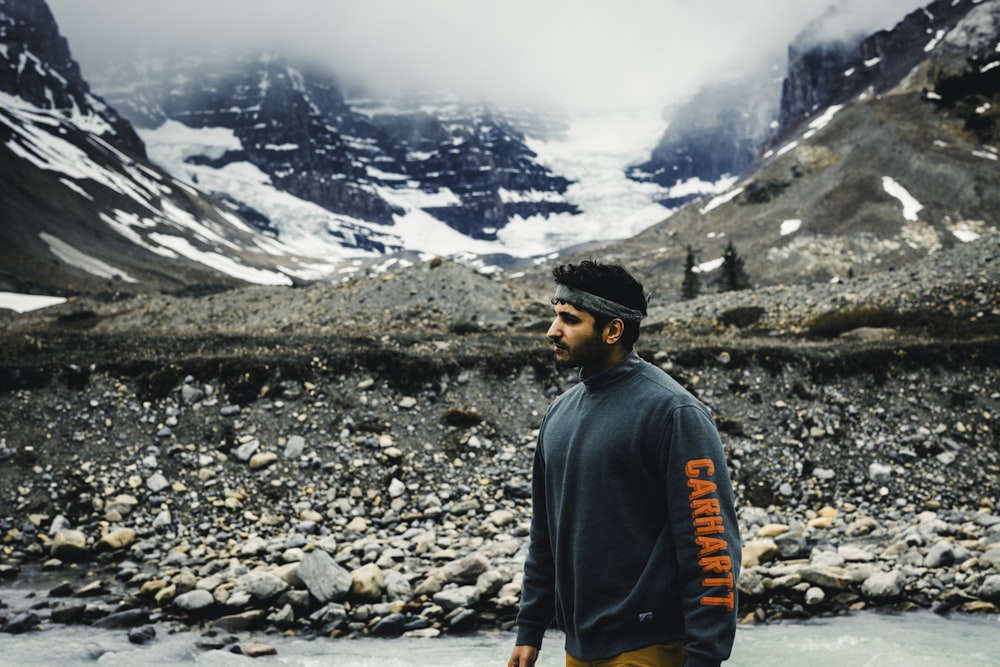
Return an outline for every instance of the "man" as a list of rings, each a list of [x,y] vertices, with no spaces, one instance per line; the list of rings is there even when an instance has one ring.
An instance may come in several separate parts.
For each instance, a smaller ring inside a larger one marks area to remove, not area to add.
[[[736,587],[741,550],[732,489],[720,440],[709,410],[663,371],[640,358],[633,349],[648,304],[641,285],[621,266],[588,261],[556,267],[555,318],[548,332],[558,364],[580,368],[581,382],[555,400],[546,412],[539,431],[533,469],[533,512],[528,553],[525,564],[516,643],[507,667],[530,667],[536,662],[544,633],[553,619],[565,633],[566,664],[570,667],[717,666],[729,656],[736,629]]]

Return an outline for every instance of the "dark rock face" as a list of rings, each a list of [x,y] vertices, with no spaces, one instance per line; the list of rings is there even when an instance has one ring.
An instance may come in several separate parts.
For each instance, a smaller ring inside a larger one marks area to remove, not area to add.
[[[935,82],[933,91],[928,91],[926,97],[935,103],[944,111],[953,114],[964,121],[964,127],[986,145],[994,144],[1000,132],[1000,111],[996,102],[1000,91],[1000,54],[995,45],[1000,32],[1000,8],[994,3],[975,7],[942,42],[931,62],[931,77]]]
[[[725,175],[737,175],[756,159],[758,147],[773,135],[773,124],[777,117],[780,92],[776,67],[767,66],[749,76],[718,82],[701,90],[671,118],[670,125],[653,152],[649,161],[632,169],[629,177],[641,181],[652,181],[668,187],[693,178],[713,183]],[[682,204],[695,195],[661,202],[668,207]]]
[[[795,125],[821,109],[845,102],[870,87],[877,93],[887,90],[898,83],[928,56],[927,47],[940,38],[940,32],[951,30],[976,5],[970,0],[937,0],[911,13],[890,30],[883,30],[868,36],[860,35],[844,36],[836,40],[823,40],[819,37],[825,32],[825,23],[836,18],[836,10],[832,9],[805,29],[788,48],[788,72],[783,86],[780,117],[782,131]]]
[[[72,57],[66,39],[60,35],[54,18],[46,3],[33,0],[8,0],[0,5],[0,39],[5,47],[0,53],[0,90],[23,99],[40,108],[57,110],[69,117],[78,114],[93,114],[103,120],[109,127],[99,135],[110,143],[136,156],[145,157],[145,148],[131,125],[98,98],[91,94],[88,84],[81,76],[79,65]]]
[[[537,163],[522,131],[507,116],[489,108],[431,101],[430,112],[426,100],[404,100],[401,107],[388,110],[363,99],[356,108],[346,101],[334,77],[325,68],[268,55],[260,58],[189,59],[165,65],[130,67],[109,73],[102,85],[108,89],[108,98],[139,126],[154,127],[171,118],[191,127],[220,127],[232,129],[243,149],[212,158],[197,158],[199,163],[220,168],[237,161],[248,161],[266,173],[277,188],[334,212],[383,225],[393,225],[395,215],[403,212],[382,193],[416,187],[427,193],[451,191],[459,202],[427,206],[423,209],[465,235],[490,240],[513,217],[580,211],[556,197],[532,197],[533,192],[563,194],[570,183]],[[544,124],[525,122],[525,126],[546,128]]]
[[[634,168],[629,177],[642,181],[647,180],[668,186],[694,178],[712,183],[727,175],[738,176],[769,147],[786,137],[813,114],[833,105],[844,103],[868,89],[880,94],[896,85],[929,57],[929,48],[973,10],[988,15],[991,9],[969,1],[938,0],[908,15],[893,28],[868,35],[857,33],[833,33],[839,10],[835,6],[804,29],[788,47],[786,75],[778,88],[778,78],[769,70],[706,87],[675,113],[667,130],[648,161]],[[698,195],[689,195],[679,199],[662,201],[665,206],[677,206]],[[988,88],[990,78],[1000,76],[995,70],[976,85]],[[955,79],[953,86],[967,85]],[[984,64],[990,56],[983,54]]]

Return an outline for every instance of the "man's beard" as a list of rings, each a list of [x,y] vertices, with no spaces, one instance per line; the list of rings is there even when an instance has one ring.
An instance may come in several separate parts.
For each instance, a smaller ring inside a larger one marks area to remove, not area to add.
[[[562,347],[566,354],[562,356],[557,355],[555,359],[557,365],[563,367],[585,367],[603,361],[607,353],[600,337],[596,331],[593,335],[579,342],[572,348]],[[554,344],[561,347],[562,343],[554,341]]]

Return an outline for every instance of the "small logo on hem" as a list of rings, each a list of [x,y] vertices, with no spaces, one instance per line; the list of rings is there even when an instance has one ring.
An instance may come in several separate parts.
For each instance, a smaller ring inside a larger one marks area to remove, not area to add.
[[[644,612],[640,613],[638,618],[640,623],[645,623],[653,621],[653,612],[649,612]]]

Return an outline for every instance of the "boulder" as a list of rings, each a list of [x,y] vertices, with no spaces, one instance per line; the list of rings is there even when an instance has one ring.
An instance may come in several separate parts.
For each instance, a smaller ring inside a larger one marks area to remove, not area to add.
[[[50,554],[53,558],[57,558],[64,561],[78,561],[87,559],[90,555],[90,551],[88,547],[86,535],[82,531],[71,529],[63,529],[57,531],[53,538],[50,549]]]
[[[893,570],[888,572],[878,572],[868,577],[862,584],[861,590],[864,595],[870,599],[877,600],[881,600],[894,599],[901,595],[904,589],[906,580],[902,572],[898,570]]]
[[[352,580],[350,594],[353,598],[364,601],[380,601],[385,584],[384,572],[374,563],[368,563],[356,569],[350,573]]]
[[[343,600],[349,592],[353,583],[353,579],[350,573],[336,562],[328,553],[319,549],[307,553],[299,564],[298,575],[311,594],[321,603]]]

